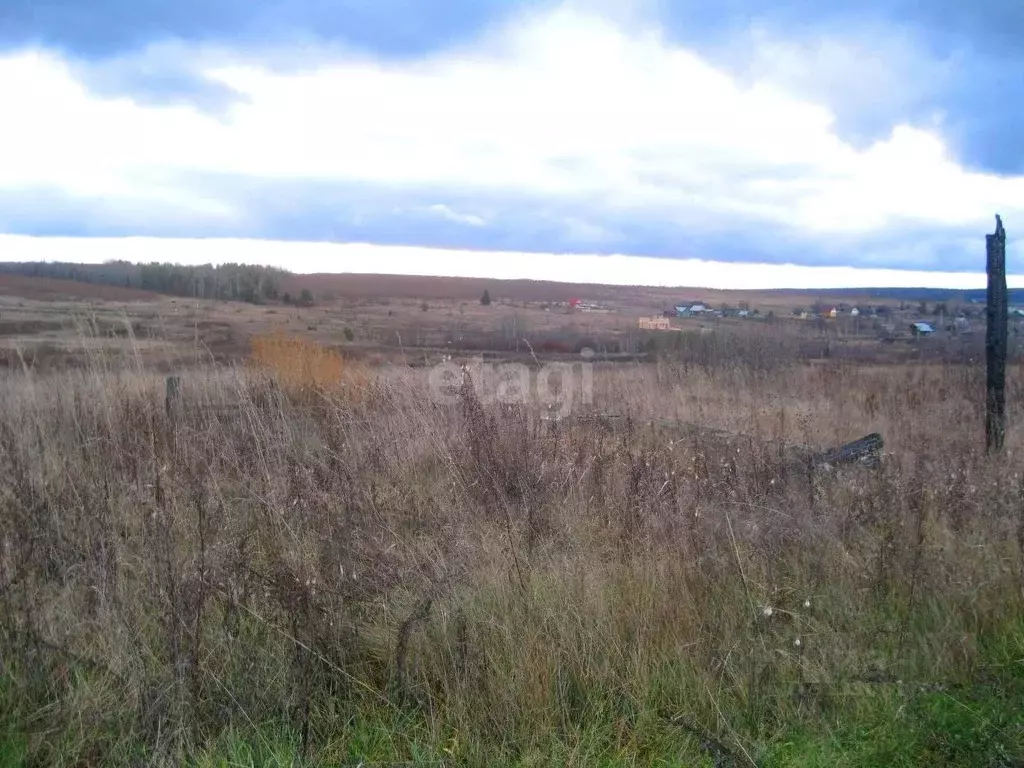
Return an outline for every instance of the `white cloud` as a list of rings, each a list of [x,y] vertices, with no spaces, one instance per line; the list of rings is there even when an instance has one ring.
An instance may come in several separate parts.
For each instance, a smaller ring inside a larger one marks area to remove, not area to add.
[[[1001,178],[966,171],[950,158],[939,135],[919,127],[899,125],[888,139],[860,151],[837,138],[831,113],[794,84],[790,60],[774,41],[763,40],[766,75],[738,82],[631,17],[624,27],[566,5],[558,10],[524,16],[468,45],[420,60],[385,63],[336,51],[332,59],[302,71],[277,72],[231,59],[230,52],[183,48],[207,77],[238,90],[248,98],[217,119],[182,106],[141,106],[125,98],[101,98],[88,93],[57,54],[32,50],[0,58],[0,189],[56,189],[78,197],[151,202],[203,220],[239,221],[246,215],[226,200],[200,196],[181,179],[189,172],[332,181],[432,191],[423,202],[437,215],[478,228],[485,218],[432,203],[438,189],[521,195],[580,204],[597,216],[608,210],[700,226],[706,218],[728,215],[786,225],[812,234],[857,236],[907,224],[989,228],[994,212],[1024,220],[1024,178]],[[823,51],[822,61],[849,64],[851,53]]]
[[[79,263],[101,263],[108,260],[153,261],[193,264],[236,262],[281,267],[300,273],[408,274],[505,279],[528,279],[613,285],[679,286],[742,290],[747,289],[865,287],[930,287],[963,290],[985,288],[985,274],[841,267],[816,267],[789,265],[737,264],[693,259],[661,259],[623,255],[481,252],[414,247],[234,239],[110,238],[71,238],[0,235],[0,252],[4,261],[69,261]],[[1024,287],[1024,275],[1007,277],[1009,287]]]
[[[458,212],[446,205],[442,204],[434,204],[427,207],[426,209],[430,214],[446,220],[470,226],[479,227],[485,226],[487,222],[484,218],[475,214]]]
[[[30,189],[57,190],[77,197],[110,200],[146,201],[185,209],[200,217],[233,216],[234,211],[221,201],[199,198],[176,186],[170,176],[181,167],[190,147],[200,149],[213,133],[211,121],[184,107],[155,109],[139,107],[128,99],[102,99],[90,95],[72,76],[70,68],[55,56],[37,51],[0,57],[0,104],[4,104],[4,117],[0,122],[0,189]]]

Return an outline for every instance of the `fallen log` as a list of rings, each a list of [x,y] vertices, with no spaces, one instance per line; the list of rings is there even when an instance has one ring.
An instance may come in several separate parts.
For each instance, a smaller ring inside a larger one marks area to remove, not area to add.
[[[641,427],[645,426],[671,429],[696,437],[702,436],[731,440],[757,440],[778,446],[781,452],[796,464],[812,469],[826,470],[837,466],[858,465],[870,468],[879,468],[885,442],[879,433],[872,433],[844,445],[823,451],[809,446],[778,443],[757,438],[741,433],[714,428],[695,423],[661,419],[645,420],[633,420],[626,416],[618,414],[582,414],[574,419],[579,422],[598,423],[606,428]]]
[[[821,454],[817,459],[814,465],[826,468],[832,466],[853,464],[857,463],[874,468],[879,466],[884,445],[884,441],[879,433],[871,433],[871,434],[849,443]]]

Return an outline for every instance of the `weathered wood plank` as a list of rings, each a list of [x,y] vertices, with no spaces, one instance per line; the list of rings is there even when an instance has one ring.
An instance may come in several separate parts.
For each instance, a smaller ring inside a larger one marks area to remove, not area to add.
[[[180,397],[180,378],[177,376],[168,376],[165,380],[165,408],[168,416],[173,416]]]

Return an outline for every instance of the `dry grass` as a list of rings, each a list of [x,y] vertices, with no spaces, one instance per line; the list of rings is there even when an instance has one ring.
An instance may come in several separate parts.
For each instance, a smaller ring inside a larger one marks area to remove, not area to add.
[[[579,421],[551,430],[527,407],[487,405],[470,385],[452,407],[433,403],[422,376],[407,370],[373,378],[360,397],[309,409],[294,384],[333,387],[349,369],[318,347],[275,340],[253,352],[277,377],[242,369],[201,370],[185,379],[179,409],[166,412],[161,379],[140,370],[91,369],[49,377],[11,375],[0,398],[0,762],[30,765],[155,764],[372,764],[374,760],[456,765],[1019,765],[1024,758],[1024,592],[1024,486],[1020,469],[1021,430],[1014,424],[1006,457],[991,460],[980,453],[977,372],[957,367],[744,366],[641,366],[596,371],[594,407],[636,416],[616,431]],[[879,428],[894,450],[881,468],[808,476],[790,467],[768,437],[825,446]],[[754,436],[733,439],[641,425],[652,416],[707,422]],[[1009,412],[1019,413],[1021,371],[1014,368]]]
[[[21,299],[37,299],[47,301],[64,301],[70,298],[128,302],[160,301],[162,297],[155,292],[139,289],[69,280],[6,274],[0,274],[0,295],[15,296]]]

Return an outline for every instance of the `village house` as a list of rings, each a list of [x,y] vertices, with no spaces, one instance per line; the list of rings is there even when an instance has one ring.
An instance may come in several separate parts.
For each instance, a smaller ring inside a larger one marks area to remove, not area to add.
[[[663,317],[642,317],[638,319],[638,328],[642,330],[672,330],[673,327],[669,318]]]

